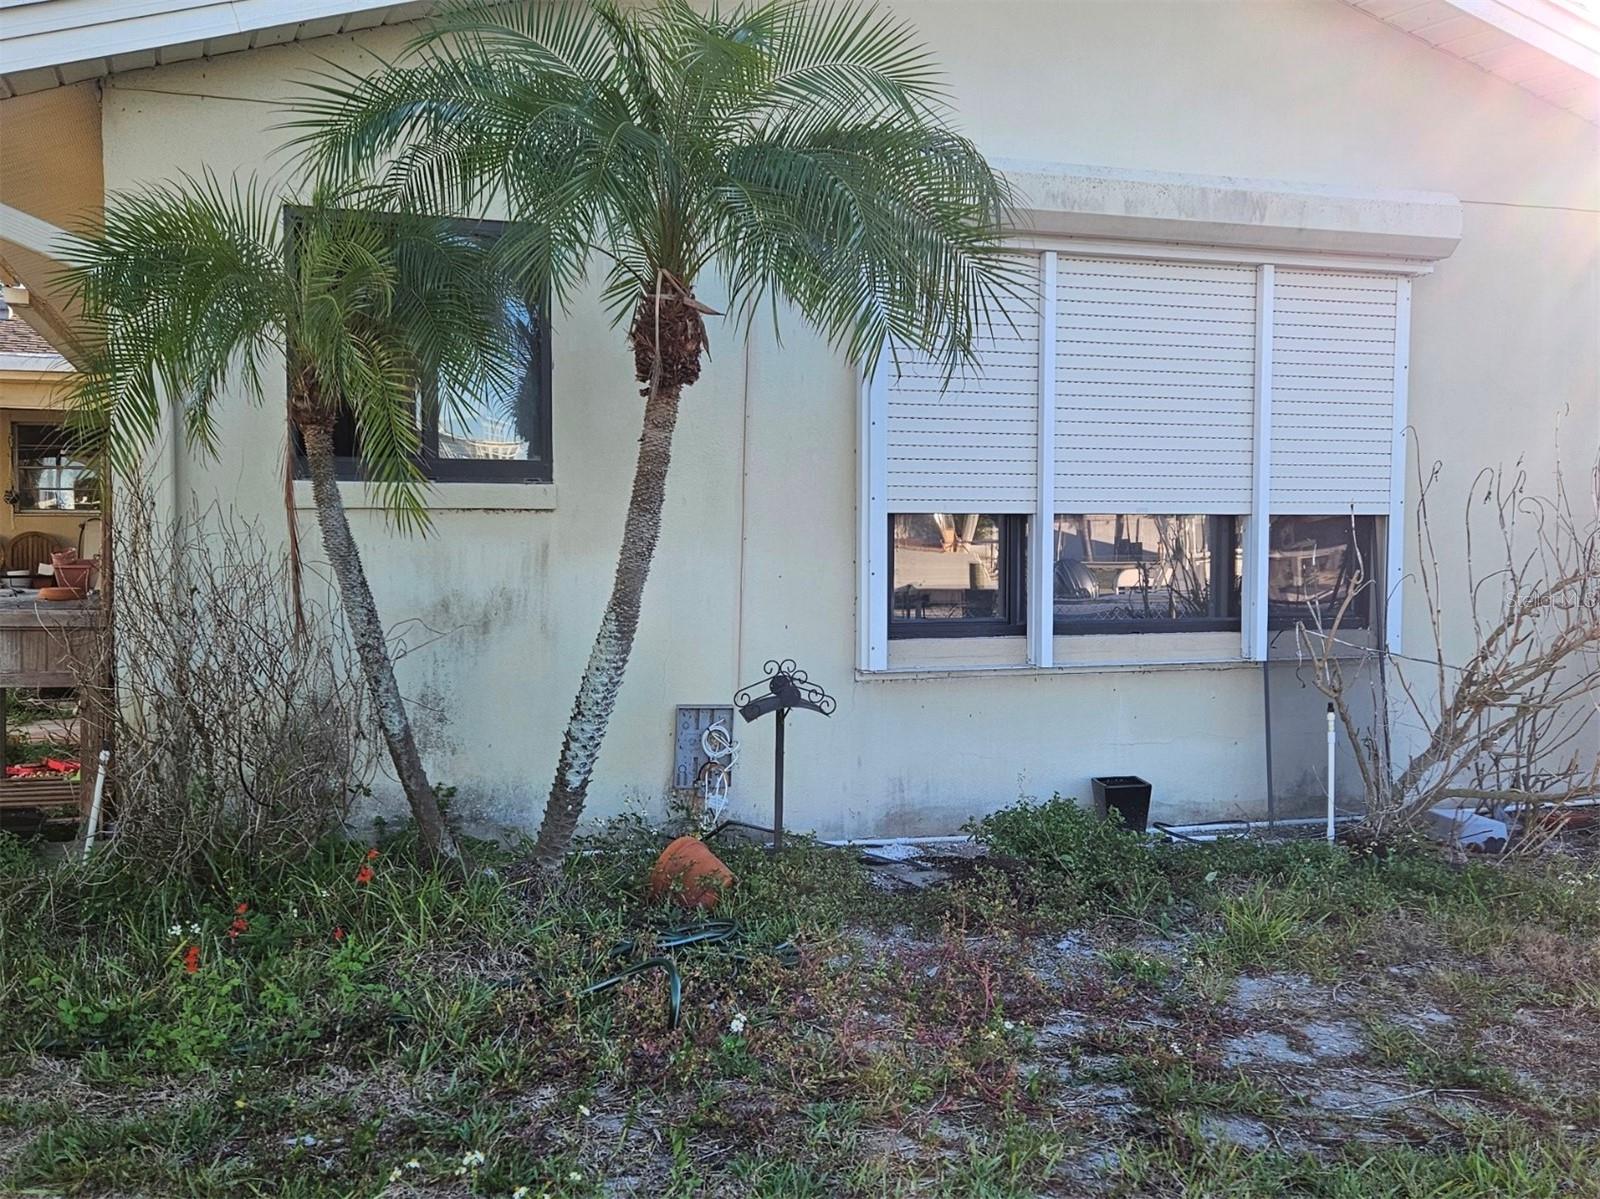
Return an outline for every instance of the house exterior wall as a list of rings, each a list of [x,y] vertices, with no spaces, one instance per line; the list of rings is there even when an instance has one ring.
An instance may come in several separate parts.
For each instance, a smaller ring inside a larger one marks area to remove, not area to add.
[[[900,0],[944,65],[965,127],[995,157],[1380,189],[1426,189],[1460,196],[1466,218],[1459,248],[1413,286],[1410,413],[1423,458],[1445,464],[1439,508],[1451,515],[1435,533],[1447,583],[1460,581],[1465,548],[1455,513],[1479,467],[1517,460],[1545,485],[1557,469],[1557,425],[1568,477],[1585,480],[1600,441],[1600,145],[1595,127],[1333,0],[1106,3]],[[1091,775],[1137,772],[1155,783],[1154,819],[1183,821],[1262,815],[1265,806],[1260,664],[866,676],[856,674],[857,375],[799,321],[785,315],[778,333],[759,324],[748,339],[713,320],[711,362],[683,405],[663,533],[632,662],[590,795],[595,817],[637,806],[659,814],[670,775],[674,705],[725,701],[771,657],[793,657],[840,701],[832,719],[796,715],[789,734],[788,824],[827,836],[945,832],[1020,795],[1088,795]],[[536,826],[573,693],[608,590],[632,470],[640,403],[623,340],[590,293],[556,318],[554,341],[554,486],[450,491],[426,540],[397,538],[370,509],[352,514],[381,611],[413,649],[398,665],[433,777],[458,789],[456,810],[486,829]],[[385,30],[115,76],[103,103],[106,186],[114,190],[202,166],[270,175],[287,169],[275,101],[322,55],[350,64],[396,49],[398,32]],[[234,403],[222,419],[219,459],[179,456],[161,484],[187,503],[220,503],[279,520],[284,420],[277,390],[262,409]],[[1274,666],[1274,742],[1291,789],[1314,791],[1324,724],[1320,696]],[[739,727],[744,749],[732,814],[761,821],[770,799],[771,725]],[[1425,640],[1422,595],[1409,588],[1404,608],[1411,649]],[[1449,652],[1463,650],[1462,630],[1451,628]]]

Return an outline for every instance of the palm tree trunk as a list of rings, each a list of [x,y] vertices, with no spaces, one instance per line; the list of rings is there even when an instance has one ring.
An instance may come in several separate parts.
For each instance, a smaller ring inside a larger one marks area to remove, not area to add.
[[[533,862],[546,871],[557,868],[570,843],[585,802],[594,767],[620,687],[638,626],[642,596],[659,537],[672,442],[682,389],[676,382],[648,389],[634,480],[613,587],[584,673],[561,748],[557,770],[533,852]]]
[[[422,850],[430,860],[445,859],[464,867],[465,858],[442,814],[420,758],[404,701],[397,685],[382,625],[347,518],[336,476],[332,429],[322,424],[307,422],[300,424],[325,553],[333,569],[357,653],[396,773],[420,832]]]

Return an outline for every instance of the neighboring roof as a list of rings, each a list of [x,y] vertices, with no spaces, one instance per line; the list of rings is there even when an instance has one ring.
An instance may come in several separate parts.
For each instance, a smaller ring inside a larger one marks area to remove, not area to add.
[[[1600,5],[1593,0],[1344,0],[1366,13],[1592,122],[1600,123]]]
[[[32,354],[58,356],[49,342],[24,321],[14,315],[0,320],[0,354]]]
[[[434,6],[425,0],[397,3],[392,0],[0,0],[0,98],[78,82],[86,79],[168,63],[337,34],[415,19]]]
[[[0,371],[62,371],[68,369],[66,361],[42,335],[13,313],[9,318],[0,319]]]

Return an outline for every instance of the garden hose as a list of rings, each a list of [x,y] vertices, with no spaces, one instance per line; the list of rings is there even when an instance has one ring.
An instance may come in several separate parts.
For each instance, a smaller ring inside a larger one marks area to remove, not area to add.
[[[614,988],[630,977],[654,969],[661,969],[667,974],[669,985],[669,1030],[677,1028],[680,1022],[682,1002],[682,984],[681,975],[674,960],[668,957],[654,957],[628,967],[619,972],[592,984],[578,992],[575,998],[601,994]]]
[[[743,943],[743,933],[736,921],[716,920],[705,923],[673,925],[663,930],[653,943],[658,950],[669,951],[698,946],[724,946],[727,957],[742,963],[754,960],[757,955],[740,947]],[[574,999],[608,992],[630,977],[658,968],[667,974],[669,986],[669,1029],[676,1029],[680,1023],[682,1003],[682,983],[681,974],[673,957],[658,955],[632,965],[597,981],[577,992]],[[787,968],[799,963],[799,951],[792,941],[786,941],[762,951]],[[607,954],[608,960],[629,957],[639,948],[637,937],[626,937],[614,944]]]

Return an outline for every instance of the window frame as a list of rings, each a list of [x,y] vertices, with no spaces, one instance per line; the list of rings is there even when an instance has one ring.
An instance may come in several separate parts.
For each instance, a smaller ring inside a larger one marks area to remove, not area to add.
[[[536,416],[537,438],[531,441],[526,459],[479,459],[445,458],[438,455],[440,407],[437,398],[437,379],[419,382],[419,416],[421,447],[413,459],[424,478],[432,483],[493,483],[548,484],[553,483],[553,368],[548,296],[536,305],[528,302],[538,319],[538,335],[534,348],[535,361],[529,369],[537,376]],[[487,240],[501,237],[509,226],[507,221],[465,218],[448,220],[452,226]],[[335,459],[335,474],[340,481],[359,482],[367,480],[358,454],[338,454]],[[309,478],[303,450],[296,433],[294,462],[295,478]],[[336,424],[336,440],[344,434],[354,438],[353,422],[342,407]],[[285,228],[305,209],[296,205],[284,205]]]
[[[904,619],[895,617],[893,555],[893,525],[897,516],[922,514],[901,511],[888,514],[887,522],[891,559],[886,575],[887,588],[883,600],[888,609],[888,637],[893,640],[989,637],[1023,637],[1027,636],[1028,540],[1028,515],[1015,513],[982,513],[998,520],[999,539],[1001,616],[993,618]]]

